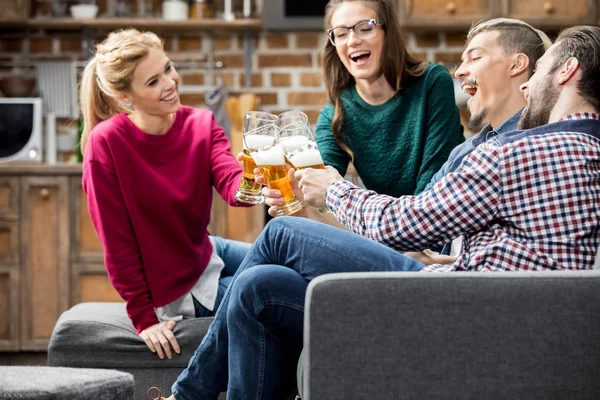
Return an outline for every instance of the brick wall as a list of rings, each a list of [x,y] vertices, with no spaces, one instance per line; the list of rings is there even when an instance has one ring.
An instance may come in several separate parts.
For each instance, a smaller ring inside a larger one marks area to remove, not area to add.
[[[323,33],[305,32],[281,33],[263,32],[255,36],[252,61],[253,71],[251,84],[248,88],[245,84],[243,41],[239,33],[213,35],[186,33],[178,34],[170,32],[164,35],[166,51],[195,54],[204,53],[211,59],[224,62],[224,69],[212,70],[184,67],[178,68],[181,78],[180,92],[183,104],[201,106],[204,102],[204,96],[217,82],[222,81],[232,94],[251,92],[260,97],[263,110],[277,113],[292,108],[298,108],[307,113],[312,124],[316,122],[319,111],[326,103],[326,93],[322,78],[320,59],[320,48],[324,37]],[[0,37],[0,63],[19,62],[26,53],[32,58],[54,58],[84,60],[83,43],[80,35],[71,33],[44,35],[34,35],[25,39],[19,34],[5,34]],[[408,45],[419,58],[448,65],[459,62],[464,43],[464,34],[437,33],[431,34],[408,33],[406,37]],[[76,124],[72,121],[59,121],[59,134],[76,135]],[[7,73],[11,68],[1,67],[0,74]],[[65,153],[63,157],[69,157],[71,153]]]

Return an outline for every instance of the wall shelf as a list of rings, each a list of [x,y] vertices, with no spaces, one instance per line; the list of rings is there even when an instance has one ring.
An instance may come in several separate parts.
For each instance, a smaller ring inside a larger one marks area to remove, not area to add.
[[[85,19],[63,18],[46,18],[24,19],[13,18],[9,19],[0,19],[0,30],[23,29],[41,29],[45,30],[74,31],[85,29],[102,30],[110,30],[133,27],[138,29],[151,30],[202,31],[217,31],[221,30],[236,31],[256,31],[262,29],[262,23],[260,19],[250,18],[238,19],[231,21],[227,21],[220,19],[207,19],[176,21],[166,21],[162,19],[144,18],[103,18]]]

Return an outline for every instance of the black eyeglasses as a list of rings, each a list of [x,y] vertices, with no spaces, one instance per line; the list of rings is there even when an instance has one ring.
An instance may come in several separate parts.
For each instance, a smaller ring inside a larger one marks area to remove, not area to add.
[[[362,40],[367,40],[376,36],[376,31],[377,25],[384,26],[383,20],[370,19],[368,20],[362,20],[351,26],[342,26],[331,28],[327,30],[327,35],[333,46],[340,46],[345,44],[348,42],[350,31],[354,32],[357,37]]]

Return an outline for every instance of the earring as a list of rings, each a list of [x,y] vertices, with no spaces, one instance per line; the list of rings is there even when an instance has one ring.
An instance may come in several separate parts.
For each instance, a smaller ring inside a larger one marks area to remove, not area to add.
[[[134,111],[135,110],[132,103],[129,101],[127,101],[123,103],[125,107],[132,111]]]

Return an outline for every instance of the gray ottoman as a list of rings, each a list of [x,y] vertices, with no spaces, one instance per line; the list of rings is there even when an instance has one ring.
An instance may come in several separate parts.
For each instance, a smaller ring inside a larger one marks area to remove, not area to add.
[[[26,367],[17,366],[13,367],[0,367],[0,399],[54,400],[66,399],[75,400],[107,399],[122,400],[130,400],[134,398],[134,381],[132,375],[123,372],[110,370],[42,367]]]
[[[147,399],[147,389],[152,386],[158,386],[165,397],[170,395],[171,386],[185,367],[206,333],[213,318],[202,318],[185,320],[178,323],[174,329],[174,333],[181,348],[181,355],[174,354],[171,360],[160,360],[157,355],[153,354],[137,334],[126,312],[124,303],[81,303],[64,312],[57,322],[50,340],[48,352],[48,362],[50,366],[115,369],[131,373],[135,380],[135,399]]]

